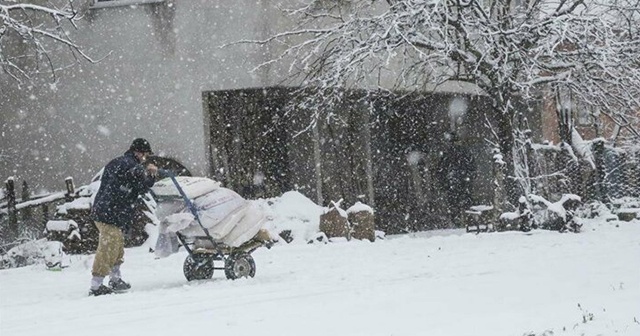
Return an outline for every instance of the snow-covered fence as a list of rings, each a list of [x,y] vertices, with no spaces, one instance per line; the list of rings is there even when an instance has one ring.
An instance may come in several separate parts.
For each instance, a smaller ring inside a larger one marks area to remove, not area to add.
[[[22,185],[21,198],[17,197],[15,182],[15,178],[11,177],[5,181],[4,199],[0,203],[0,249],[10,248],[10,244],[17,239],[26,237],[37,238],[41,236],[44,226],[50,216],[51,208],[66,200],[72,200],[75,196],[75,189],[72,177],[65,178],[66,191],[62,192],[57,192],[39,195],[31,195],[27,182],[23,181]]]
[[[530,144],[528,147],[529,161],[529,175],[532,181],[531,185],[532,189],[531,192],[547,199],[558,199],[562,194],[571,193],[584,194],[577,190],[583,190],[582,181],[584,177],[588,176],[593,169],[580,162],[573,153],[570,147],[565,145],[539,144]]]
[[[529,144],[529,175],[532,182],[532,193],[550,200],[558,200],[561,195],[569,193],[579,195],[584,201],[614,199],[624,197],[640,197],[640,170],[639,166],[640,154],[640,149],[632,147],[624,148],[616,148],[609,145],[602,139],[596,139],[591,141],[573,145],[573,147],[584,146],[582,150],[578,148],[581,153],[576,153],[573,148],[567,145],[535,144]]]
[[[616,199],[624,197],[640,197],[640,148],[634,147],[624,149],[609,147],[605,147],[603,161],[601,187],[605,195],[609,198]]]

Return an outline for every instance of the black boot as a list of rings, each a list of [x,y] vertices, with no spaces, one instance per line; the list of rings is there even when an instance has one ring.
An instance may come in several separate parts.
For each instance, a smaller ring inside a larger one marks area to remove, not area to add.
[[[89,294],[89,296],[98,296],[112,294],[115,292],[110,288],[106,286],[102,285],[96,289],[90,289]]]
[[[109,284],[110,289],[117,292],[124,291],[125,291],[131,288],[130,284],[126,282],[119,278],[115,279],[110,279]]]

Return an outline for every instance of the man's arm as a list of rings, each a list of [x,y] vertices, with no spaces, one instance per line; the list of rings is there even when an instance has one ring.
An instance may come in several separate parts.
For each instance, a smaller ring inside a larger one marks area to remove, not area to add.
[[[130,182],[130,184],[138,196],[139,195],[145,193],[148,189],[152,187],[155,182],[155,177],[157,174],[157,168],[154,164],[149,164],[145,166],[141,164],[137,164],[129,170],[127,174]]]

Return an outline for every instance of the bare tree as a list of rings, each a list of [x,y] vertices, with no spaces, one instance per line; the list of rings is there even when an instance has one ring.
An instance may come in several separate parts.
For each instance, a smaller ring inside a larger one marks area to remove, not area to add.
[[[297,29],[280,33],[262,41],[242,41],[261,44],[278,43],[286,45],[279,57],[267,63],[282,61],[290,62],[291,75],[305,85],[317,87],[320,91],[312,97],[325,104],[339,98],[335,89],[368,83],[385,86],[378,78],[390,77],[393,84],[385,89],[401,88],[423,89],[452,80],[475,84],[489,96],[492,102],[491,120],[495,120],[494,126],[496,139],[511,175],[514,171],[515,134],[518,115],[514,102],[539,98],[543,90],[567,90],[588,104],[600,107],[601,111],[617,120],[637,113],[640,107],[640,0],[391,0],[316,1],[309,1],[287,12],[298,25]],[[331,118],[318,110],[313,118]],[[519,192],[511,188],[513,198]]]
[[[0,67],[2,71],[19,83],[30,80],[35,73],[49,72],[54,82],[56,78],[56,72],[61,69],[61,65],[56,64],[52,56],[52,46],[61,46],[66,47],[76,60],[81,58],[91,62],[96,62],[85,54],[82,49],[69,35],[65,27],[66,22],[69,26],[77,29],[76,22],[80,17],[74,7],[72,0],[64,0],[61,7],[56,7],[52,4],[45,6],[29,3],[22,3],[9,0],[0,0]]]

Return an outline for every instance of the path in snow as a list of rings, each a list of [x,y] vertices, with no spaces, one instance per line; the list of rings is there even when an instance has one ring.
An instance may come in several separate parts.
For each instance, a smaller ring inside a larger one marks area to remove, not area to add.
[[[92,256],[74,256],[72,266],[60,272],[45,271],[42,265],[0,271],[0,336],[112,335],[339,335],[520,336],[530,332],[540,335],[548,329],[556,335],[640,335],[640,220],[632,223],[594,223],[582,234],[561,234],[554,232],[472,234],[396,236],[376,243],[348,242],[323,245],[278,245],[270,250],[260,249],[254,253],[258,269],[256,278],[230,281],[218,270],[213,280],[188,283],[182,273],[183,252],[158,261],[142,248],[127,249],[123,267],[124,277],[134,285],[130,293],[100,297],[87,297]]]

